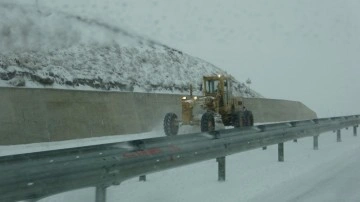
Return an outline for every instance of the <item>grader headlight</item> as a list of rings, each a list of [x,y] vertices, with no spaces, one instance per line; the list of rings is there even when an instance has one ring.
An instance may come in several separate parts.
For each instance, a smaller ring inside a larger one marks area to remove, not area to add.
[[[186,100],[187,98],[185,95],[183,98],[182,96],[182,100]]]

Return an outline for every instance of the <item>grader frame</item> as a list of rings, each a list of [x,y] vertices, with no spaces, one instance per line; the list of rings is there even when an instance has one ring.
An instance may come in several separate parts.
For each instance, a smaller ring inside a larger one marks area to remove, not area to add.
[[[232,93],[232,85],[231,78],[223,75],[216,75],[214,76],[204,76],[202,85],[201,85],[203,96],[193,96],[192,91],[192,86],[190,89],[190,96],[184,96],[181,98],[182,112],[181,120],[179,120],[177,115],[171,112],[166,114],[164,121],[164,131],[167,136],[176,135],[178,132],[180,126],[187,125],[199,125],[202,132],[215,130],[215,122],[220,123],[226,126],[240,127],[253,125],[254,120],[252,112],[246,109],[243,104],[241,97],[234,97]]]

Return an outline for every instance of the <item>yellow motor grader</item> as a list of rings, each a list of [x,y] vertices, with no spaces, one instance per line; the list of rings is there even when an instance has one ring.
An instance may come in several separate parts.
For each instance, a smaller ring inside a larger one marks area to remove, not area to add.
[[[185,96],[181,97],[182,111],[181,121],[176,114],[171,112],[165,115],[163,126],[164,126],[164,131],[167,136],[177,135],[180,126],[187,125],[195,126],[196,125],[200,126],[201,132],[211,131],[215,130],[215,123],[223,124],[225,126],[232,126],[237,127],[251,126],[254,124],[254,120],[252,112],[246,109],[240,97],[233,97],[232,92],[232,85],[231,78],[223,75],[218,75],[214,76],[203,76],[203,83],[201,86],[203,94],[202,96],[192,96],[192,86],[190,89],[190,96]]]

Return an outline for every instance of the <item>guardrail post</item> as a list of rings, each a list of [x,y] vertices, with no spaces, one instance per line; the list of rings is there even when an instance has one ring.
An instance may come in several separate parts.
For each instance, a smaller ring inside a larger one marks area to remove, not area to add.
[[[218,163],[218,181],[225,181],[226,172],[226,168],[225,166],[226,164],[225,157],[219,157],[216,159]]]
[[[314,150],[318,150],[318,139],[319,135],[315,135],[314,137],[313,135],[313,148]]]
[[[108,188],[104,185],[100,185],[96,187],[96,194],[95,198],[96,196],[95,202],[106,202],[106,188]]]
[[[142,175],[140,176],[139,177],[139,181],[141,181],[145,182],[146,180],[146,175]]]
[[[284,162],[284,143],[279,143],[278,146],[278,161],[280,162]]]
[[[299,141],[296,139],[294,139],[293,142],[297,143]]]
[[[357,127],[359,126],[354,126],[353,129],[353,135],[356,136],[357,136]]]
[[[266,145],[265,147],[262,147],[262,150],[266,150],[267,149]]]
[[[337,130],[337,142],[341,142],[341,130]]]

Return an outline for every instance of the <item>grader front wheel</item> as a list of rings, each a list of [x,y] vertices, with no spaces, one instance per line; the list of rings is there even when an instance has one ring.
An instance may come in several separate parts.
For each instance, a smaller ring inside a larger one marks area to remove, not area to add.
[[[164,131],[167,137],[168,136],[173,136],[178,134],[179,126],[178,118],[176,114],[174,113],[167,113],[165,116],[163,125],[164,127]]]

